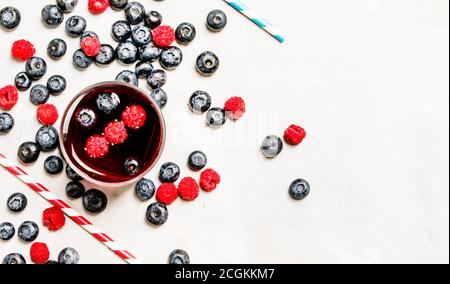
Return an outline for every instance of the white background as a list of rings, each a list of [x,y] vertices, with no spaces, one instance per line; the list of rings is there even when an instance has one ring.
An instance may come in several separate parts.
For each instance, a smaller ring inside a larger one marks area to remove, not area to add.
[[[168,128],[167,148],[160,162],[172,161],[182,165],[183,175],[199,176],[190,172],[185,165],[188,154],[198,148],[208,153],[211,166],[221,173],[224,181],[214,193],[204,193],[193,203],[178,201],[170,207],[170,218],[164,226],[155,229],[146,223],[144,217],[148,204],[138,201],[132,189],[106,190],[110,202],[106,212],[90,218],[146,263],[166,263],[168,254],[174,249],[181,248],[189,252],[194,263],[449,263],[448,117],[449,111],[448,0],[388,0],[246,1],[278,25],[287,35],[287,42],[282,46],[220,0],[196,1],[169,0],[160,2],[142,1],[147,8],[161,11],[167,24],[175,26],[185,20],[197,26],[198,36],[193,44],[183,49],[185,57],[182,66],[169,74],[169,82],[165,88],[171,99],[164,111]],[[63,25],[56,29],[46,29],[40,21],[40,8],[53,1],[0,0],[0,6],[14,5],[22,12],[22,23],[15,32],[0,31],[0,86],[11,84],[15,76],[25,65],[10,58],[9,49],[14,40],[25,38],[36,44],[37,54],[48,61],[48,72],[42,82],[55,73],[68,78],[68,89],[64,94],[50,99],[62,111],[69,100],[81,89],[93,83],[112,79],[125,67],[115,63],[107,68],[92,67],[83,73],[72,68],[71,57],[79,41],[65,36]],[[0,221],[10,221],[17,227],[25,220],[40,221],[42,211],[50,205],[0,168]],[[69,220],[67,226],[57,233],[50,233],[42,226],[38,240],[49,244],[53,260],[62,248],[72,246],[80,252],[82,263],[123,263],[118,258]],[[204,127],[204,117],[191,114],[186,105],[189,95],[198,88],[210,92],[215,106],[221,106],[228,97],[237,95],[245,98],[249,109],[246,116],[237,123],[228,122],[222,129],[212,130]],[[10,134],[0,137],[0,151],[15,161],[18,144],[32,139],[39,126],[35,119],[35,110],[24,91],[12,113],[17,124]],[[307,129],[308,137],[300,147],[288,147],[276,160],[264,160],[259,151],[259,144],[268,133],[280,135],[290,123],[299,123]],[[123,13],[110,10],[98,17],[88,13],[86,0],[82,0],[74,13],[86,17],[89,29],[98,33],[103,42],[112,43],[110,28],[113,22],[123,17]],[[212,78],[201,78],[193,69],[196,56],[205,49],[218,53],[222,64],[219,72]],[[42,155],[38,162],[25,168],[65,200],[66,176],[48,177],[42,167],[46,155]],[[221,8],[229,15],[229,25],[222,33],[214,34],[207,31],[204,25],[206,14],[214,8]],[[312,192],[309,198],[301,202],[291,200],[286,190],[295,178],[305,178],[311,183]],[[68,55],[57,63],[46,56],[46,45],[54,37],[63,37],[68,43]],[[8,196],[15,192],[27,193],[29,205],[23,213],[14,215],[7,211],[5,203]],[[19,252],[28,257],[29,244],[18,241],[17,234],[13,240],[0,243],[0,258],[11,252]],[[85,215],[80,200],[68,202]],[[157,168],[148,177],[156,180]]]

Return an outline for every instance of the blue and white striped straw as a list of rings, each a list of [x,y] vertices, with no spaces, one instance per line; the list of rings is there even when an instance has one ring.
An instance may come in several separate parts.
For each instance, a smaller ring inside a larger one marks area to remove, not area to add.
[[[278,29],[262,17],[257,12],[250,8],[242,2],[225,0],[224,1],[248,18],[258,26],[264,30],[271,35],[281,43],[285,42],[285,37],[282,35]]]

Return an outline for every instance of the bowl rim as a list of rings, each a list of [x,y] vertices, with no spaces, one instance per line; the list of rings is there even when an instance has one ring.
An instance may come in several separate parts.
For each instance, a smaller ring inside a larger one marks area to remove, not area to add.
[[[160,107],[158,105],[155,100],[142,89],[134,85],[128,83],[113,81],[105,81],[93,84],[83,89],[75,95],[67,105],[64,111],[61,121],[59,132],[59,148],[68,165],[79,175],[85,180],[95,185],[96,185],[108,188],[114,188],[125,187],[137,182],[150,172],[153,169],[160,159],[164,151],[166,142],[166,125],[164,117]],[[161,125],[162,133],[160,148],[158,154],[152,164],[149,165],[146,170],[139,175],[127,181],[119,182],[107,182],[96,180],[74,165],[74,164],[67,153],[64,141],[64,136],[63,131],[68,115],[69,110],[79,98],[84,95],[90,90],[94,88],[109,85],[118,85],[123,87],[132,89],[149,100],[156,112]]]

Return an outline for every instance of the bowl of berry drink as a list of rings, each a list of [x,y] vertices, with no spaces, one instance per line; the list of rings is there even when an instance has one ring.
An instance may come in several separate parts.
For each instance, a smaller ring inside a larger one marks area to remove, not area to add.
[[[69,166],[84,179],[96,185],[107,187],[121,187],[130,185],[138,181],[154,167],[163,152],[166,135],[166,131],[164,119],[160,109],[155,101],[141,89],[130,84],[118,82],[104,82],[88,87],[75,96],[66,109],[62,119],[60,133],[60,149]]]

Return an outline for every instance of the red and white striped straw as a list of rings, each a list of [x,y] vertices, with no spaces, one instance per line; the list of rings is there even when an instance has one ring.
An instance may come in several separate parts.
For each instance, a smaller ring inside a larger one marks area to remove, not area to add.
[[[96,227],[88,220],[72,208],[67,203],[62,200],[57,198],[52,192],[41,184],[37,182],[21,168],[17,166],[11,161],[7,159],[4,155],[0,153],[0,165],[6,169],[9,172],[15,176],[33,190],[53,205],[61,209],[64,213],[68,217],[88,232],[95,238],[111,250],[118,256],[129,264],[136,264],[140,262],[135,257],[105,233]]]

